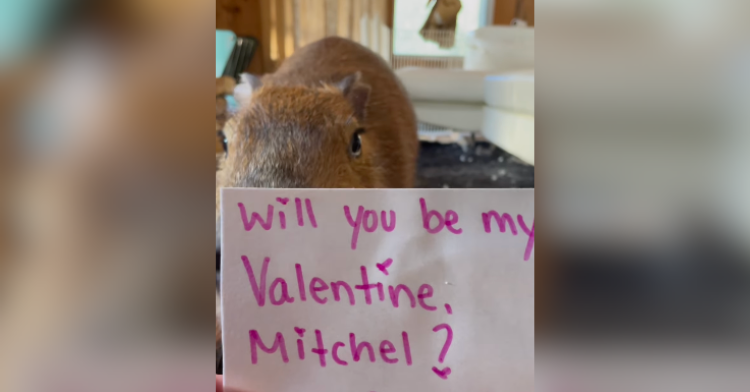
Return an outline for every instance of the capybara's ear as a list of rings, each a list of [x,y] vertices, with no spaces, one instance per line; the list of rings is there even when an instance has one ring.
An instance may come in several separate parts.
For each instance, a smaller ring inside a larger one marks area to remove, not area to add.
[[[346,76],[337,83],[336,82],[336,87],[340,89],[345,96],[347,96],[351,90],[361,79],[361,72],[358,71],[354,73]]]
[[[358,121],[363,122],[366,114],[366,108],[370,92],[370,86],[366,85],[361,82],[361,72],[357,72],[347,76],[340,81],[336,85],[351,104],[355,115]]]
[[[246,107],[250,102],[250,98],[253,92],[257,90],[261,87],[262,83],[259,77],[248,73],[244,73],[240,75],[240,80],[239,84],[235,87],[234,92],[234,97],[240,107]]]

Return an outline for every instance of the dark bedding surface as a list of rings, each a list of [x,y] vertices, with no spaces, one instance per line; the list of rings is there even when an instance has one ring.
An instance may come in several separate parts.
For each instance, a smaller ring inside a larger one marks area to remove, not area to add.
[[[417,188],[534,188],[534,167],[523,162],[501,149],[486,142],[477,142],[465,147],[455,144],[423,143],[421,145],[420,155],[418,163]]]

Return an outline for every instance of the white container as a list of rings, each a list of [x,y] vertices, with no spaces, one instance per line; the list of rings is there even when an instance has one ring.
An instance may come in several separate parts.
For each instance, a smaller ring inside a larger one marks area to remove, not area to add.
[[[486,76],[484,83],[484,101],[486,105],[493,108],[534,115],[534,70],[527,70],[518,72],[502,74],[494,74]]]
[[[430,101],[471,103],[484,104],[484,98],[486,72],[471,72],[462,70],[434,69],[412,67],[400,69],[395,72],[403,84],[412,100],[419,101]]]
[[[478,29],[468,34],[466,41],[467,46],[464,61],[464,70],[497,71],[511,71],[534,68],[534,28],[520,26],[491,26]]]
[[[529,164],[534,165],[535,128],[533,115],[511,112],[486,106],[483,109],[484,117],[482,123],[482,132],[483,136],[496,145],[519,158]]]

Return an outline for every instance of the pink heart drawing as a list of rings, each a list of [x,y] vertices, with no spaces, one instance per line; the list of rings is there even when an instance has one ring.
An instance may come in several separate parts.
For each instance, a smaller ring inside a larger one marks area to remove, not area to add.
[[[393,261],[391,258],[389,258],[382,263],[376,263],[377,268],[383,273],[386,275],[389,275],[389,272],[387,270],[388,267],[390,267]]]
[[[295,332],[302,338],[306,330],[304,328],[294,327]]]
[[[286,205],[288,203],[289,199],[290,198],[284,198],[278,197],[275,199],[283,205]]]
[[[449,366],[441,370],[436,367],[432,367],[432,371],[442,379],[446,380],[451,373],[451,370]]]

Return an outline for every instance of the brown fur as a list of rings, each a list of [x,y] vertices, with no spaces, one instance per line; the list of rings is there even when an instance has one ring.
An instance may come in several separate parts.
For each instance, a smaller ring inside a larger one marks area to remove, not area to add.
[[[303,48],[285,61],[277,72],[262,79],[263,86],[253,94],[250,105],[240,113],[238,129],[229,142],[229,151],[221,175],[223,181],[219,186],[250,187],[301,187],[334,188],[344,187],[373,188],[381,187],[394,188],[413,186],[418,146],[415,115],[404,90],[386,63],[373,52],[349,40],[332,37],[318,41]],[[341,92],[329,86],[357,72],[361,72],[360,85],[369,85],[370,90],[364,121],[357,121],[351,104]],[[362,139],[362,156],[356,159],[349,156],[348,147],[355,130],[361,127],[365,129]]]
[[[219,217],[219,190],[223,187],[330,188],[395,188],[412,187],[414,183],[418,145],[415,114],[403,86],[382,58],[363,46],[343,38],[329,37],[306,46],[287,59],[275,73],[264,77],[260,88],[254,91],[249,104],[237,117],[236,128],[229,134],[228,153],[217,176],[217,234]],[[364,128],[361,156],[354,158],[348,151],[355,130]],[[353,79],[353,84],[340,83],[353,75],[362,75]],[[363,105],[363,96],[367,96],[363,114],[356,111]]]
[[[342,38],[329,37],[302,48],[284,62],[277,72],[262,78],[263,86],[253,93],[250,104],[238,114],[235,130],[228,134],[228,153],[217,174],[216,205],[217,224],[219,216],[219,190],[223,187],[330,188],[392,188],[413,187],[418,149],[415,114],[403,87],[389,67],[378,55],[358,44]],[[342,92],[331,86],[358,72],[362,75],[353,88],[370,88],[363,119],[357,119],[351,102]],[[347,151],[353,134],[357,128],[365,128],[362,138],[362,156],[353,159]]]

